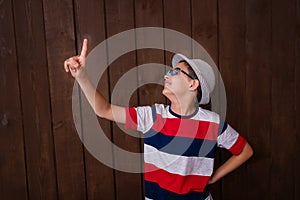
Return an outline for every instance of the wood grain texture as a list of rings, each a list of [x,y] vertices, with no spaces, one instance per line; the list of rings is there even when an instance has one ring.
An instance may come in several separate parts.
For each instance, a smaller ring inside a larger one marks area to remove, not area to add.
[[[299,141],[300,136],[298,131],[300,128],[300,77],[300,2],[296,0],[296,4],[297,12],[296,10],[297,15],[296,30],[296,46],[295,51],[296,55],[295,70],[295,100],[296,106],[295,104],[296,119],[295,124],[296,122],[296,136],[295,140],[297,145],[298,144],[300,140]],[[298,155],[294,153],[295,164],[294,171],[295,181],[294,192],[295,194],[294,199],[299,199],[300,197],[300,189],[299,191],[300,185],[300,175],[299,171],[300,167],[300,159]],[[300,146],[296,145],[296,152],[300,152]]]
[[[110,0],[105,1],[106,7],[107,31],[107,38],[123,31],[129,30],[134,28],[134,1]],[[140,174],[127,173],[120,171],[116,171],[115,177],[116,187],[116,200],[135,199],[142,199],[142,179]],[[109,69],[111,94],[116,90],[115,86],[119,79],[128,71],[136,66],[136,53],[133,51],[119,57],[110,65]],[[115,124],[113,124],[113,138],[114,144],[123,149],[132,152],[141,152],[139,138],[133,137],[125,133]],[[126,156],[120,154],[116,151],[114,151],[115,165],[125,165],[128,160]],[[121,106],[136,106],[138,102],[137,92],[133,93],[129,104]],[[125,45],[133,45],[132,49],[135,45],[135,37],[133,36],[126,41],[126,44],[120,44],[120,46]],[[108,57],[110,61],[111,55],[115,52],[115,48],[108,42]],[[122,89],[118,88],[118,92],[124,92],[123,96],[127,94],[128,89],[128,85],[122,85]],[[141,168],[141,160],[134,163],[128,163],[128,165],[132,164],[137,167]],[[130,80],[133,84],[137,84],[137,76],[133,76]],[[133,69],[136,75],[136,69]]]
[[[190,1],[182,0],[175,0],[177,1],[169,0],[164,0],[164,27],[170,29],[177,31],[191,37],[191,29],[192,31],[191,24],[191,3]],[[192,57],[192,47],[191,43],[184,44],[184,46],[180,46],[174,41],[168,42],[169,38],[165,35],[165,49],[169,49],[171,45],[176,52],[171,52],[167,51],[165,59],[166,59],[166,65],[171,67],[171,60],[174,54],[175,53],[181,53],[188,57]]]
[[[296,31],[295,27],[296,17],[296,12],[295,1],[290,1],[283,4],[280,1],[274,0],[272,2],[272,55],[272,94],[272,120],[271,155],[271,175],[270,186],[273,199],[294,199],[294,192],[295,178],[294,174],[295,160],[293,160],[294,151],[297,144],[295,142],[296,135],[295,124],[295,112],[294,108],[295,102],[294,94],[295,76],[295,51]]]
[[[64,60],[69,57],[75,55],[76,51],[75,44],[75,35],[73,9],[73,4],[71,0],[66,0],[62,1],[57,0],[53,1],[43,1],[46,37],[49,78],[50,84],[53,132],[54,136],[57,173],[58,191],[59,199],[86,199],[86,185],[84,169],[84,161],[82,144],[75,129],[72,113],[72,92],[74,81],[70,76],[70,74],[65,73],[63,66]]]
[[[88,52],[90,52],[106,39],[105,14],[105,6],[104,1],[100,1],[94,0],[87,2],[83,0],[76,0],[75,3],[76,34],[77,36],[77,45],[78,49],[77,52],[81,52],[83,38],[88,38]],[[114,178],[114,170],[104,165],[99,161],[85,149],[85,159],[86,173],[87,191],[88,199],[104,199],[111,200],[115,199]],[[106,99],[109,99],[109,85],[108,76],[106,71],[99,81],[98,87],[98,91],[104,95]],[[110,122],[106,120],[99,118],[99,123],[104,132],[109,139],[111,139],[111,129]],[[85,119],[80,119],[83,123],[83,131],[85,134],[86,129],[89,124]],[[112,146],[111,149],[107,149],[106,153],[110,153],[112,158]],[[81,93],[81,100],[82,102],[85,94]],[[103,61],[107,63],[107,60]],[[97,67],[103,67],[102,65]]]
[[[46,46],[43,17],[42,2],[34,0],[35,1],[14,1],[14,7],[16,31],[16,37],[18,57],[18,61],[21,86],[21,96],[23,117],[27,164],[27,171],[29,194],[30,199],[57,199],[56,171],[52,128],[50,123],[51,119],[50,92],[48,79]]]
[[[267,0],[265,1],[247,1],[246,4],[246,84],[246,106],[247,112],[246,116],[247,124],[247,137],[255,152],[255,156],[247,163],[247,174],[244,176],[249,185],[255,185],[255,188],[253,188],[256,192],[247,191],[246,195],[248,199],[256,199],[261,198],[266,199],[270,199],[271,195],[269,192],[269,184],[266,183],[271,177],[270,171],[271,153],[270,149],[266,148],[271,146],[271,124],[272,124],[270,116],[272,112],[271,103],[271,70],[272,72],[271,60],[271,1]],[[260,178],[264,176],[264,181]]]
[[[141,0],[135,0],[135,19],[137,28],[142,27],[163,27],[163,0]],[[139,88],[139,105],[152,105],[155,103],[165,103],[166,101],[165,97],[161,93],[163,86],[158,84],[148,84]],[[164,51],[156,49],[145,49],[137,51],[137,64],[138,66],[149,63],[153,63],[164,64]],[[155,80],[156,83],[163,82],[162,80],[165,73],[165,67],[158,69],[153,66],[154,73],[149,73],[142,71],[138,71],[138,80]],[[140,37],[144,38],[140,42],[149,42],[148,36],[146,33]],[[163,35],[158,35],[156,36],[150,36],[160,38],[163,44]]]
[[[219,44],[220,48],[219,61],[221,75],[224,82],[227,99],[227,103],[226,122],[229,124],[243,136],[246,137],[247,131],[246,126],[247,122],[243,118],[246,114],[246,109],[245,105],[246,101],[246,70],[245,66],[246,62],[245,43],[245,27],[246,29],[245,20],[245,1],[233,0],[227,2],[219,1]],[[245,181],[246,168],[245,164],[232,173],[223,178],[222,183],[222,199],[241,199],[245,198],[243,194],[247,191],[247,185]],[[227,151],[222,151],[222,162],[225,162],[231,155]]]
[[[28,199],[25,152],[24,141],[23,122],[20,95],[17,55],[16,48],[14,22],[12,1],[1,1],[0,4],[0,81],[0,89],[1,93],[0,102],[0,177],[0,193],[2,199]]]

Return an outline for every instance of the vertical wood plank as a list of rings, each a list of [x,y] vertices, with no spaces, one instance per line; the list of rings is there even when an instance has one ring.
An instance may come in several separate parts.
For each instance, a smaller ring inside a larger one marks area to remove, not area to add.
[[[271,60],[271,0],[265,0],[260,1],[254,0],[248,0],[246,3],[246,23],[247,27],[246,32],[246,104],[247,108],[246,123],[249,142],[252,146],[255,152],[257,152],[250,162],[248,162],[246,175],[242,176],[245,177],[249,187],[256,185],[252,189],[245,194],[246,199],[273,199],[270,192],[270,185],[267,180],[271,180],[270,168],[271,158],[271,126],[272,122],[270,117],[272,113],[271,108],[271,70],[272,72]]]
[[[184,0],[164,0],[164,27],[170,29],[181,32],[182,33],[188,36],[191,36],[191,16],[190,1]],[[192,49],[191,42],[184,47],[180,46],[176,46],[176,44],[174,44],[176,49],[179,49],[177,53],[182,52],[185,56],[190,57],[192,56]],[[172,66],[171,64],[171,60],[174,53],[168,52],[166,52],[166,62],[167,66]],[[165,49],[168,49],[167,45]],[[166,40],[169,38],[165,38]],[[169,42],[168,45],[170,45]]]
[[[163,4],[162,0],[135,0],[135,14],[136,26],[137,28],[142,27],[163,27]],[[151,105],[155,103],[167,103],[164,97],[161,93],[163,87],[158,85],[153,84],[149,84],[140,88],[139,89],[139,105]],[[148,63],[157,63],[164,64],[164,52],[161,50],[147,49],[137,51],[137,65],[140,65]],[[148,80],[151,76],[151,74],[139,71],[138,72],[138,80]],[[160,69],[161,77],[152,77],[151,80],[157,79],[157,82],[160,82],[163,77],[165,72],[165,68]],[[148,37],[145,34],[144,37]],[[163,35],[162,38],[163,41]]]
[[[105,20],[104,16],[105,14],[104,1],[91,0],[88,3],[84,0],[76,0],[76,8],[75,12],[77,32],[77,40],[78,52],[80,52],[82,44],[82,41],[85,37],[89,39],[88,46],[88,50],[89,52],[100,43],[105,40]],[[114,170],[104,165],[97,160],[85,149],[85,161],[86,169],[87,189],[88,199],[104,199],[111,200],[115,199],[114,180]],[[98,91],[105,96],[106,99],[109,99],[109,85],[107,71],[106,71],[100,80],[98,87]],[[107,137],[111,139],[111,129],[110,122],[106,120],[99,118],[99,122],[101,127],[106,134]],[[112,149],[107,149],[108,152],[111,151],[111,156],[113,156]],[[85,128],[83,125],[83,130],[85,133]]]
[[[126,1],[120,0],[109,0],[105,1],[106,6],[107,32],[107,37],[111,37],[111,36],[121,32],[127,30],[134,28],[134,1],[130,0]],[[142,179],[140,174],[134,174],[116,171],[115,178],[116,176],[116,196],[118,200],[133,199],[142,199]],[[135,52],[130,52],[120,57],[111,64],[109,69],[110,79],[110,84],[111,92],[114,92],[114,87],[117,82],[122,76],[125,73],[132,68],[136,66],[136,56]],[[127,134],[120,130],[116,124],[113,124],[113,138],[114,144],[125,150],[132,152],[140,152],[140,140]],[[115,151],[114,154],[116,166],[119,162],[126,163],[126,158]],[[130,103],[130,106],[136,106],[138,102],[137,99],[137,93],[135,92],[132,96]],[[110,59],[110,54],[114,51],[113,47],[108,43],[108,56]],[[135,39],[134,37],[127,40],[131,43],[128,45],[135,45]],[[137,78],[133,78],[132,81],[137,83]],[[140,166],[140,163],[133,163],[139,166]],[[126,87],[125,85],[123,91],[126,91]],[[122,106],[128,106],[127,104]]]
[[[22,108],[23,114],[25,142],[26,150],[28,186],[30,199],[57,199],[56,168],[55,164],[53,138],[51,126],[50,95],[47,68],[47,59],[45,41],[45,33],[43,28],[40,28],[44,26],[43,15],[42,2],[37,0],[29,1],[19,1],[14,1],[15,24],[16,30],[16,38],[20,79]]]
[[[208,52],[216,64],[217,62],[218,64],[218,43],[217,16],[218,14],[217,1],[204,0],[202,1],[192,0],[191,2],[192,14],[192,33],[193,39],[197,41]]]
[[[205,0],[201,1],[195,0],[191,1],[192,26],[192,30],[191,34],[193,39],[199,43],[209,54],[216,64],[218,64],[218,29],[217,18],[218,14],[217,1]],[[209,189],[214,199],[221,199],[221,183],[220,181],[212,185],[209,185]],[[217,168],[220,164],[220,154],[217,150],[215,161],[215,165]],[[193,52],[195,55],[194,46],[193,48]]]
[[[13,10],[11,1],[7,0],[0,2],[0,82],[0,89],[1,93],[0,104],[0,119],[1,121],[0,128],[0,193],[2,199],[28,199],[26,176],[26,167],[24,151],[23,126],[21,108],[17,58],[15,46],[15,39],[14,20],[12,10]]]
[[[300,2],[296,1],[297,14],[296,19],[297,19],[296,24],[296,54],[295,75],[295,100],[296,106],[295,104],[296,122],[296,131],[300,130],[300,79],[300,68],[299,70],[300,64]],[[295,166],[294,170],[295,178],[295,185],[294,189],[295,195],[294,199],[299,199],[300,197],[300,189],[299,191],[300,185],[300,175],[299,171],[300,167],[300,159],[297,153],[295,155],[294,153],[296,163]],[[296,133],[296,144],[299,144],[299,141],[300,135]],[[296,151],[294,152],[300,152],[300,145],[296,145]]]
[[[295,129],[295,114],[294,109],[295,101],[294,95],[295,75],[295,50],[296,32],[295,28],[296,20],[296,3],[294,0],[283,3],[277,0],[273,0],[272,3],[272,80],[272,118],[271,157],[272,161],[270,186],[273,199],[294,199],[294,191],[295,179],[294,174],[295,160],[291,160],[291,159],[295,153],[296,144],[294,139],[297,133]]]
[[[246,120],[240,118],[246,114],[245,103],[246,74],[245,67],[245,1],[235,0],[231,0],[229,1],[219,1],[219,25],[220,35],[219,33],[220,49],[219,62],[221,74],[225,85],[227,100],[227,108],[226,121],[243,136],[246,137]],[[247,186],[244,174],[246,174],[246,167],[243,165],[232,173],[222,179],[222,199],[241,199],[245,198],[243,194],[247,191]],[[227,152],[222,150],[222,158],[224,163],[231,155]]]
[[[73,4],[71,0],[65,0],[63,1],[57,0],[51,1],[43,1],[45,22],[46,39],[47,45],[49,78],[50,82],[52,117],[53,130],[55,146],[55,150],[57,170],[57,176],[59,199],[86,199],[86,191],[83,152],[82,145],[75,129],[72,114],[72,102],[71,100],[74,81],[63,69],[63,64],[64,60],[71,56],[75,55],[75,43],[73,9]]]

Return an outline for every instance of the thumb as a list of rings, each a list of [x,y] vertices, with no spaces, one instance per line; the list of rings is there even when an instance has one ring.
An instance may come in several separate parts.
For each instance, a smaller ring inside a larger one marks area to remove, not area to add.
[[[88,40],[86,39],[84,39],[82,48],[80,56],[82,58],[86,58],[88,44]]]

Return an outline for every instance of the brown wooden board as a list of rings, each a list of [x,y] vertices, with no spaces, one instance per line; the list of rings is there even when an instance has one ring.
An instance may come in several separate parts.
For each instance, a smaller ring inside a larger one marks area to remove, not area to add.
[[[218,4],[217,1],[213,1],[207,0],[201,1],[193,0],[191,1],[192,17],[192,35],[193,39],[197,41],[209,54],[213,59],[216,64],[218,63],[218,21],[217,16],[218,18],[218,12],[217,14],[218,8],[217,9]]]
[[[246,197],[248,199],[271,199],[270,188],[268,181],[271,177],[270,171],[271,155],[271,112],[271,68],[272,70],[271,61],[271,0],[257,1],[253,0],[251,1],[247,1],[246,8],[246,80],[246,99],[247,113],[246,117],[247,121],[247,130],[249,142],[256,153],[252,159],[248,162],[247,173],[244,177],[247,178],[246,180],[251,190],[247,190]]]
[[[296,144],[299,144],[299,141],[300,135],[298,130],[300,130],[300,2],[296,1],[297,14],[296,29],[296,49],[295,56],[296,54],[295,74],[295,102],[296,122],[295,120],[296,126]],[[300,152],[300,145],[296,145],[296,147],[294,157],[296,162],[295,165],[294,169],[295,183],[294,190],[295,196],[294,194],[294,199],[299,199],[300,197],[300,175],[299,171],[300,167],[300,159],[298,155],[298,152]]]
[[[73,4],[71,0],[65,1],[53,0],[55,1],[43,1],[45,24],[47,50],[48,66],[50,85],[51,98],[52,118],[52,122],[55,146],[55,150],[57,170],[57,176],[59,199],[86,199],[86,186],[84,170],[84,161],[82,144],[75,129],[72,112],[72,95],[74,79],[72,79],[70,74],[65,73],[63,66],[64,60],[71,56],[75,55],[75,47],[74,20],[73,16],[74,12],[73,8]]]
[[[170,29],[177,31],[191,37],[191,5],[190,1],[184,0],[164,0],[164,27]],[[189,43],[184,46],[178,46],[174,40],[171,44],[167,41],[166,41],[165,48],[169,50],[169,45],[174,45],[174,48],[179,51],[172,53],[174,52],[166,52],[166,65],[171,67],[171,60],[174,53],[182,53],[188,57],[191,57],[192,53],[192,48],[191,43]],[[165,41],[169,39],[165,35]]]
[[[224,82],[227,99],[227,103],[226,122],[229,124],[243,136],[247,137],[247,131],[246,126],[247,122],[245,118],[246,114],[246,109],[245,105],[246,101],[246,91],[245,93],[246,85],[245,50],[245,1],[235,0],[229,1],[219,1],[219,52],[219,62],[221,75]],[[243,194],[247,191],[246,172],[246,166],[244,165],[222,179],[222,199],[242,199],[246,198]],[[226,151],[226,150],[222,150],[222,162],[224,162],[232,155]]]
[[[105,1],[106,7],[106,11],[107,37],[110,37],[123,31],[129,30],[134,28],[134,1],[112,0]],[[142,199],[142,181],[141,174],[137,174],[120,171],[116,171],[115,177],[116,179],[116,199],[120,200],[131,199]],[[116,91],[115,85],[118,81],[127,71],[136,66],[136,53],[133,51],[117,58],[110,66],[109,71],[109,75],[111,94]],[[113,124],[113,138],[114,144],[121,148],[130,152],[141,152],[139,138],[133,137],[125,133],[115,124]],[[123,165],[127,162],[127,156],[121,155],[116,151],[114,151],[115,165]],[[135,106],[138,104],[137,93],[135,92],[132,96],[130,103],[130,105],[121,105],[124,106]],[[112,47],[110,43],[108,43],[108,59],[112,55],[116,47]],[[130,45],[135,46],[135,40],[134,36],[127,40],[127,44],[119,44],[122,45]],[[134,165],[141,168],[141,160],[134,163],[127,163],[129,165],[133,164]],[[137,77],[133,77],[129,80],[134,84],[137,84]],[[128,90],[125,84],[122,89],[119,88],[118,92],[123,92]]]
[[[12,1],[1,1],[0,4],[0,80],[0,89],[1,93],[0,102],[0,139],[0,193],[1,199],[28,199],[27,183],[26,176],[26,168],[24,148],[24,140],[22,111],[20,99],[20,93],[18,72],[17,53],[15,47],[15,39],[14,20],[12,10]]]
[[[88,38],[88,52],[90,52],[102,42],[106,39],[105,32],[105,12],[104,1],[98,1],[94,0],[90,1],[80,0],[75,0],[75,12],[77,40],[78,53],[80,53],[82,45],[83,38]],[[85,163],[86,169],[87,189],[88,199],[105,199],[110,200],[115,199],[114,180],[114,170],[111,168],[104,165],[99,161],[85,149]],[[98,87],[98,91],[105,96],[106,99],[109,99],[109,84],[108,80],[107,71],[106,71],[99,81]],[[110,122],[106,120],[99,118],[99,123],[108,138],[111,138],[111,129]],[[106,153],[110,152],[111,156],[113,156],[112,149],[107,149]],[[83,130],[85,133],[85,127],[83,124]],[[84,123],[86,119],[82,119]],[[83,99],[83,96],[80,98]],[[88,126],[88,122],[86,125]]]
[[[296,19],[296,3],[294,0],[283,3],[277,0],[272,0],[272,49],[271,53],[272,61],[271,63],[272,67],[272,116],[271,159],[271,175],[270,186],[273,199],[294,199],[294,191],[295,179],[294,174],[295,160],[293,160],[297,143],[295,139],[298,133],[295,129],[295,117],[296,117],[294,108],[295,102],[294,90],[295,82],[295,63]]]
[[[38,1],[31,2],[20,0],[22,1],[14,1],[14,7],[16,34],[16,38],[21,91],[21,95],[24,129],[27,165],[27,171],[29,195],[29,199],[57,199],[56,169],[54,154],[54,148],[52,131],[51,122],[50,92],[48,79],[47,60],[43,15],[42,2]]]
[[[205,0],[204,1],[192,0],[191,3],[192,26],[192,30],[191,34],[193,39],[199,43],[208,53],[213,60],[218,65],[218,24],[217,18],[218,16],[217,1]],[[210,191],[214,199],[220,199],[221,195],[221,183],[220,181],[215,184],[209,186]],[[216,154],[215,165],[217,168],[220,164],[220,156],[219,150]],[[196,53],[193,45],[193,50],[194,58]]]
[[[163,4],[162,0],[135,0],[135,22],[137,28],[146,27],[159,27],[163,28]],[[155,103],[165,103],[165,99],[161,92],[163,88],[162,85],[154,84],[149,84],[139,88],[139,105],[151,105]],[[164,53],[162,50],[154,49],[144,49],[137,52],[137,64],[141,65],[149,63],[153,63],[164,64]],[[156,80],[157,83],[162,82],[163,77],[165,73],[165,69],[163,66],[159,71],[162,75],[158,77],[151,77],[151,74],[142,71],[138,71],[138,79],[143,81],[146,80]],[[141,41],[147,42],[149,41],[146,33],[142,37],[145,39]],[[154,37],[160,37],[163,44],[163,35],[158,35]],[[153,66],[153,70],[156,70],[155,66]],[[152,73],[156,75],[158,73]]]

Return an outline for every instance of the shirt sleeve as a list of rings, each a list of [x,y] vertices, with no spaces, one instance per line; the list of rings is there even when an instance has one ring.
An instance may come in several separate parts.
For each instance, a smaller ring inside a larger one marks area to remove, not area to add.
[[[139,131],[143,133],[147,132],[151,127],[153,124],[153,115],[152,111],[151,106],[143,106],[139,107],[134,107],[126,108],[126,116],[125,129],[135,130]]]
[[[236,155],[240,154],[246,144],[246,140],[235,130],[229,125],[225,122],[223,125],[222,130],[219,136],[218,135],[217,143],[218,147],[225,148],[229,150],[232,154]]]

